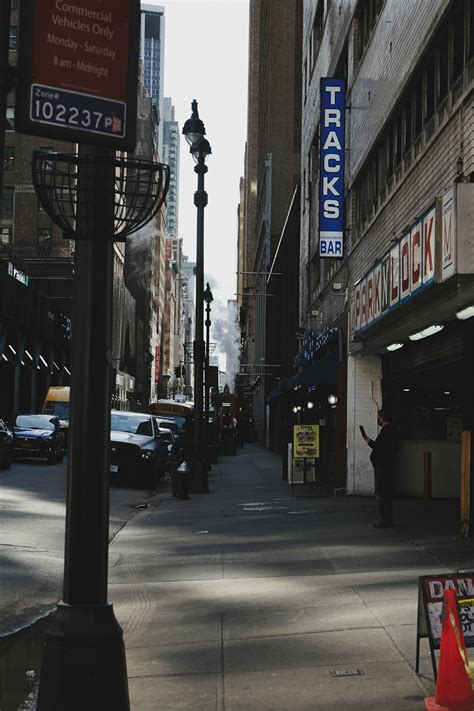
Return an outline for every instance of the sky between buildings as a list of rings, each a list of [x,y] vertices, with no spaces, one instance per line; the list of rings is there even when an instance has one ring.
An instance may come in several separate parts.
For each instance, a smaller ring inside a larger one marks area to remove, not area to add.
[[[165,6],[165,43],[164,96],[171,96],[175,107],[175,117],[181,129],[185,121],[191,114],[191,100],[197,99],[200,117],[204,122],[212,153],[208,160],[205,188],[208,195],[208,205],[205,210],[205,282],[209,281],[214,296],[211,319],[227,321],[227,299],[236,299],[237,219],[237,208],[239,201],[239,180],[243,174],[247,119],[248,41],[249,0],[165,0],[154,4]],[[196,250],[196,209],[193,202],[197,183],[193,160],[184,136],[181,137],[179,204],[179,234],[183,239],[185,253],[194,261]]]

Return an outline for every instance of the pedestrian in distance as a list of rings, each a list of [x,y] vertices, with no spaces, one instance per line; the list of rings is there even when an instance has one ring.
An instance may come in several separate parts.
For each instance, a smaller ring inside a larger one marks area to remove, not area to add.
[[[372,450],[370,457],[374,469],[375,489],[375,495],[379,508],[380,518],[374,522],[375,528],[386,528],[394,526],[393,511],[393,498],[394,476],[395,459],[398,448],[398,433],[386,410],[380,409],[377,415],[378,424],[381,428],[375,440],[370,439],[366,434],[364,428],[360,427],[361,435]]]

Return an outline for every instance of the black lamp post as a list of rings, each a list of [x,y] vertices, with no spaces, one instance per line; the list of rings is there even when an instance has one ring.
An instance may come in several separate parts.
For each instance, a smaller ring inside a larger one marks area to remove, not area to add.
[[[197,100],[192,101],[192,116],[185,122],[182,132],[190,145],[190,152],[196,162],[194,169],[198,176],[197,190],[194,195],[194,203],[197,209],[196,283],[195,306],[194,374],[194,398],[195,420],[193,470],[193,490],[199,492],[208,492],[207,466],[203,460],[203,381],[204,361],[203,318],[204,268],[204,209],[207,204],[207,194],[204,188],[204,176],[208,169],[204,162],[211,153],[210,143],[204,138],[205,132],[204,124],[199,117]]]
[[[210,328],[211,324],[210,315],[211,309],[210,305],[213,300],[213,296],[208,281],[203,296],[206,306],[206,319],[205,323],[206,329],[205,367],[205,440],[207,451],[209,451],[209,415],[210,393],[209,370],[210,338]]]

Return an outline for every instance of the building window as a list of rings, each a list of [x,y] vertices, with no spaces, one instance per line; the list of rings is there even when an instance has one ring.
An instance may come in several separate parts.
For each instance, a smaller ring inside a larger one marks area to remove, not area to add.
[[[4,149],[4,171],[10,171],[14,170],[14,147],[6,146]]]
[[[38,255],[42,257],[46,257],[50,255],[52,248],[52,227],[47,227],[45,228],[38,228],[37,233],[37,251]]]
[[[6,112],[6,131],[14,131],[14,125],[15,111],[14,107],[7,107]]]
[[[13,213],[14,203],[14,187],[4,186],[0,201],[0,214],[5,213]]]
[[[16,50],[17,48],[17,26],[11,25],[10,27],[9,48],[11,50]]]
[[[323,0],[319,0],[313,25],[310,45],[311,59],[311,68],[314,68],[321,43],[323,33],[324,15],[323,16],[324,8],[324,4]]]
[[[8,226],[0,226],[0,246],[7,247],[11,245],[12,239],[12,227]]]

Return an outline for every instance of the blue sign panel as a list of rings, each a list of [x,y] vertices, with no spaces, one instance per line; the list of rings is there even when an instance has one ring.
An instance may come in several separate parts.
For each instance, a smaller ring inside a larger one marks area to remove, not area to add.
[[[33,84],[31,90],[30,119],[33,121],[75,130],[82,129],[92,133],[115,136],[122,139],[125,135],[126,103],[109,99],[51,87]]]
[[[344,164],[345,142],[345,83],[344,79],[328,78],[322,78],[320,83],[321,101],[320,150],[319,226],[319,257],[343,258],[344,206]]]

